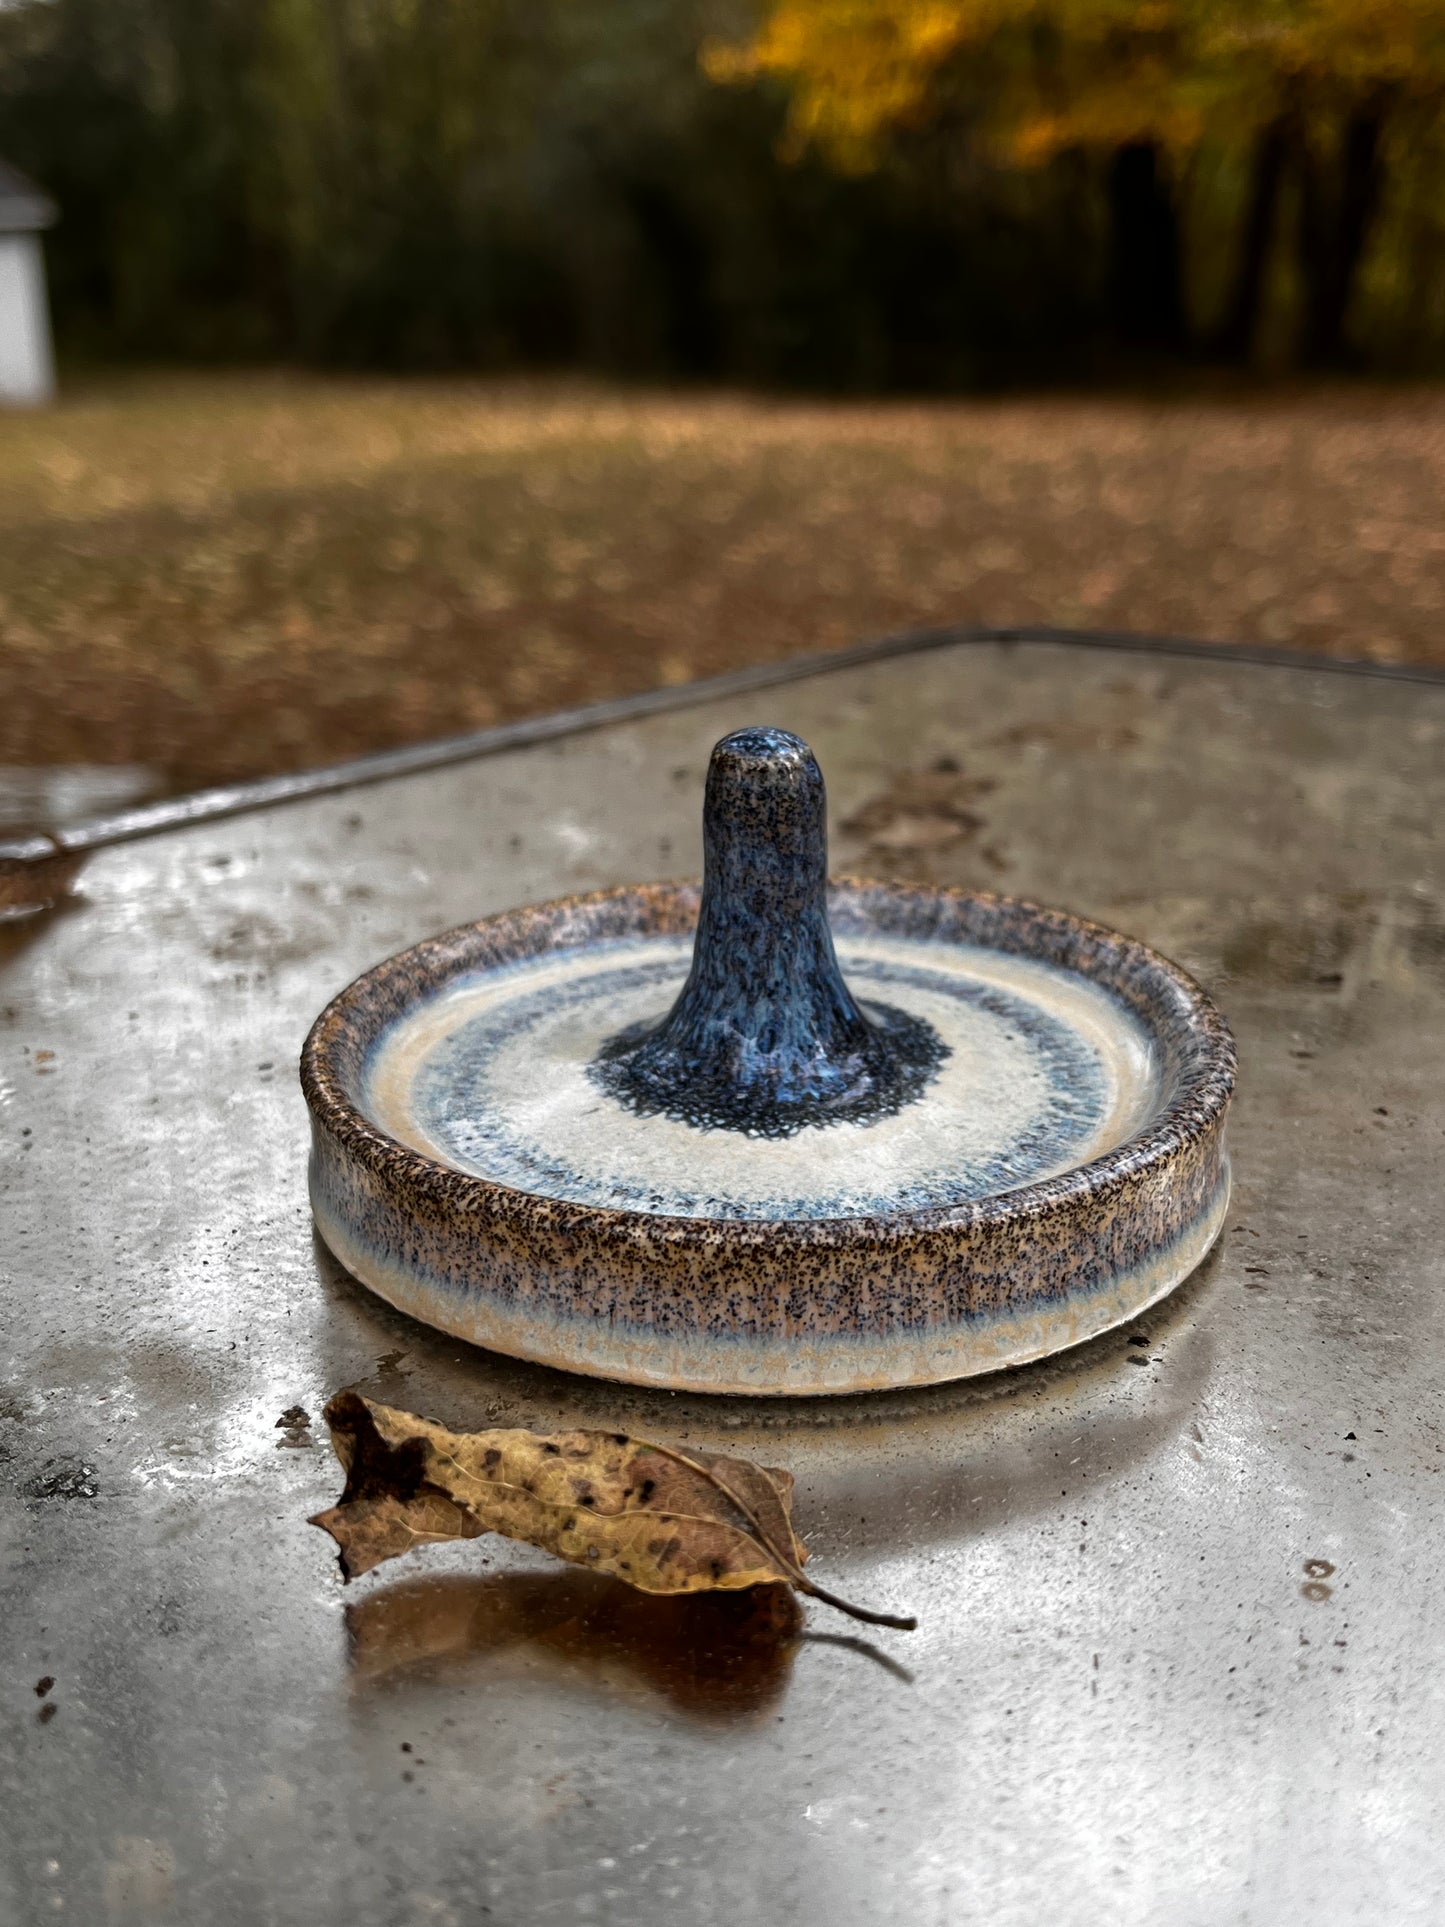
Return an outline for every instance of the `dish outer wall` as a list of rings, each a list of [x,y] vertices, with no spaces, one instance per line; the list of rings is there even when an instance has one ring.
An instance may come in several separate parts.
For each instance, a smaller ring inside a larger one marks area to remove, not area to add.
[[[393,1306],[487,1349],[590,1375],[674,1389],[749,1395],[825,1395],[944,1382],[1042,1358],[1136,1316],[1180,1283],[1204,1258],[1225,1220],[1230,1185],[1224,1126],[1235,1077],[1234,1044],[1221,1014],[1188,975],[1143,945],[1070,914],[984,894],[844,879],[829,885],[834,932],[987,945],[1081,972],[1119,997],[1150,1033],[1161,1059],[1162,1105],[1144,1128],[1112,1151],[1067,1173],[969,1204],[882,1217],[772,1222],[667,1217],[553,1200],[448,1168],[399,1143],[366,1118],[359,1096],[372,1043],[420,1000],[460,975],[606,939],[688,935],[697,920],[696,883],[632,886],[510,911],[426,940],[359,977],[318,1017],[302,1052],[302,1083],[313,1121],[310,1194],[318,1232],[343,1265]]]

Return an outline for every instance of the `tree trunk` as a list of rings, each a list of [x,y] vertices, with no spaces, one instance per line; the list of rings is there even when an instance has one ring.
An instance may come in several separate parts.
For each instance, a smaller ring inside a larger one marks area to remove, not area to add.
[[[1307,147],[1302,152],[1300,211],[1300,261],[1304,292],[1299,359],[1303,365],[1316,368],[1338,366],[1348,358],[1345,326],[1350,302],[1383,188],[1382,140],[1391,100],[1383,89],[1357,105],[1346,122],[1336,166],[1328,171]]]
[[[1112,157],[1108,180],[1110,223],[1109,302],[1112,333],[1121,346],[1163,354],[1179,353],[1186,346],[1179,223],[1171,186],[1157,145],[1139,140],[1120,147]]]
[[[1293,115],[1280,113],[1263,128],[1257,138],[1252,159],[1249,194],[1230,296],[1213,344],[1217,355],[1226,360],[1248,364],[1251,358],[1263,303],[1266,273],[1277,220],[1279,200],[1294,131]]]
[[[659,343],[669,374],[693,378],[715,372],[718,355],[717,326],[707,289],[708,265],[704,241],[687,212],[660,181],[640,176],[625,180],[623,192],[644,247],[660,296],[662,328]]]

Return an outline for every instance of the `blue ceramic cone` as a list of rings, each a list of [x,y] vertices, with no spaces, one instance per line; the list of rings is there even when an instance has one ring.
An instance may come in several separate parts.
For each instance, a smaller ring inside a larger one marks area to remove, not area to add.
[[[690,975],[678,1000],[660,1025],[626,1031],[606,1045],[592,1073],[603,1089],[638,1113],[768,1137],[790,1136],[807,1125],[868,1121],[892,1114],[924,1090],[948,1050],[927,1022],[882,1004],[861,1005],[848,990],[837,963],[827,915],[826,793],[819,766],[805,743],[782,729],[750,728],[725,737],[714,749],[708,774],[704,814],[705,883]]]

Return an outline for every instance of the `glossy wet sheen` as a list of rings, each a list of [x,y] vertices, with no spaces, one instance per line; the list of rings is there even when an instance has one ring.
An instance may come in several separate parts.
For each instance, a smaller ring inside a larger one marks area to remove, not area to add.
[[[759,1220],[881,1215],[971,1202],[1098,1157],[1140,1129],[1159,1094],[1150,1037],[1122,1006],[1078,976],[1022,959],[956,946],[854,938],[843,946],[849,979],[866,999],[873,991],[905,1003],[946,1040],[949,1054],[929,1089],[899,1113],[777,1137],[696,1128],[680,1118],[634,1115],[600,1099],[587,1074],[598,1043],[627,1012],[640,1026],[672,997],[688,962],[687,941],[667,938],[599,945],[483,976],[422,1004],[377,1048],[368,1079],[369,1112],[389,1134],[448,1165],[547,1196],[675,1216]]]
[[[754,727],[731,733],[713,747],[705,788],[702,893],[689,971],[671,1009],[619,1025],[590,1053],[586,1072],[596,1092],[640,1116],[665,1119],[704,1132],[782,1140],[840,1126],[864,1129],[921,1103],[951,1052],[934,1023],[890,1001],[859,1000],[840,970],[827,913],[827,814],[824,778],[809,747],[790,731]]]
[[[7,1717],[0,1770],[0,1920],[263,1927],[473,1927],[474,1922],[710,1927],[720,1919],[821,1927],[1038,1927],[1365,1927],[1434,1921],[1445,1882],[1445,1597],[1439,1043],[1445,1021],[1445,690],[1028,646],[911,657],[768,693],[766,709],[826,760],[836,822],[883,823],[882,840],[836,832],[834,865],[1003,889],[1070,906],[1147,939],[1218,991],[1240,1040],[1235,1205],[1218,1254],[1164,1309],[1060,1362],[953,1390],[789,1408],[620,1391],[496,1361],[411,1323],[347,1281],[313,1242],[304,1186],[307,1128],[293,1063],[308,1022],[337,984],[428,932],[514,904],[700,865],[689,813],[713,741],[761,713],[757,699],[672,716],[104,852],[81,872],[74,905],[0,945],[0,1211],[5,1333],[0,1432],[7,1497],[0,1607]],[[321,1401],[349,1381],[458,1425],[605,1423],[755,1454],[799,1474],[797,1514],[823,1584],[921,1617],[919,1632],[871,1639],[809,1607],[800,1641],[786,1608],[665,1610],[508,1549],[473,1543],[342,1591],[324,1537],[303,1523],[342,1483],[319,1438]],[[966,805],[986,821],[976,833],[906,848],[944,757],[998,786]]]

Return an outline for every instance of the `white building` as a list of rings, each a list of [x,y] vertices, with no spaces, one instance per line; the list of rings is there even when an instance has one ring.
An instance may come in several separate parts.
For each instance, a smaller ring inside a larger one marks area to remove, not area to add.
[[[0,404],[39,405],[53,399],[54,375],[41,232],[57,217],[54,205],[24,176],[0,160]]]

